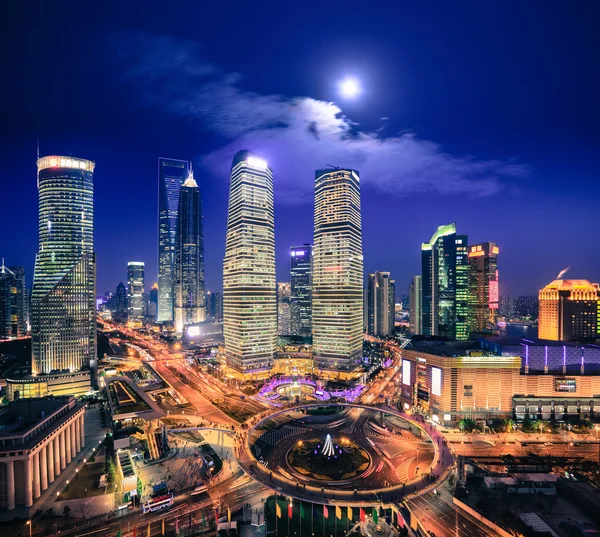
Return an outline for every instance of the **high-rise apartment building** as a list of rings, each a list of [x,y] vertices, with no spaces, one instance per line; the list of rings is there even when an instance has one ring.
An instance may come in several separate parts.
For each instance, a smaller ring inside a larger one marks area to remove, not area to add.
[[[386,337],[393,333],[395,322],[395,282],[390,277],[390,272],[377,272],[368,275],[368,279],[366,299],[367,319],[367,332],[372,335],[379,337]]]
[[[536,296],[518,296],[514,302],[515,308],[515,313],[518,317],[525,318],[532,320],[538,319],[539,310],[538,297]]]
[[[121,317],[126,315],[128,309],[127,296],[127,288],[121,281],[117,286],[114,298],[114,310],[116,315]]]
[[[290,299],[291,297],[291,286],[290,282],[277,282],[277,296],[278,318],[278,335],[290,335],[291,331]]]
[[[503,316],[510,319],[515,315],[515,300],[513,296],[509,295],[502,295],[500,298],[499,313]]]
[[[208,291],[206,294],[206,307],[208,315],[212,320],[217,321],[223,321],[223,304],[222,293],[218,292],[214,292]]]
[[[414,335],[419,335],[423,333],[422,328],[422,277],[419,275],[415,275],[412,279],[409,290],[409,314],[410,332]]]
[[[180,191],[178,212],[175,261],[175,329],[177,333],[182,333],[184,327],[190,324],[201,322],[206,319],[205,296],[204,243],[202,219],[202,208],[200,191],[191,170],[188,177],[181,187]]]
[[[430,241],[422,244],[422,330],[424,335],[442,336],[450,339],[467,340],[469,335],[468,316],[468,235],[457,235],[456,230],[456,224],[439,226]]]
[[[37,160],[39,203],[39,249],[36,257],[31,306],[32,344],[32,371],[33,375],[67,370],[74,371],[88,368],[96,356],[95,276],[93,180],[94,162],[78,158],[59,156],[46,156]]]
[[[266,161],[246,151],[240,151],[234,157],[231,170],[223,279],[223,314],[226,363],[243,373],[249,375],[270,370],[275,355],[277,336],[277,309],[274,232],[273,175]]]
[[[290,273],[291,295],[290,311],[291,315],[291,334],[299,336],[310,336],[312,332],[312,245],[307,244],[290,248]]]
[[[128,322],[131,323],[141,322],[144,316],[144,312],[145,268],[144,262],[129,261],[127,266],[128,282],[127,294],[128,310]]]
[[[313,248],[313,289],[312,312],[313,346],[315,365],[319,370],[348,371],[353,370],[362,357],[363,327],[363,268],[360,181],[358,172],[354,170],[334,168],[315,171],[314,237]]]
[[[469,246],[468,260],[469,264],[469,332],[482,332],[496,327],[499,305],[498,255],[500,250],[495,242],[487,242]]]
[[[539,291],[539,316],[538,333],[540,339],[560,341],[571,341],[597,337],[598,331],[598,310],[600,298],[600,283],[591,283],[587,280],[555,280]]]
[[[188,161],[165,158],[158,158],[159,197],[158,268],[159,301],[158,306],[158,322],[174,322],[175,293],[175,257],[179,200],[181,186],[187,178],[190,165]]]
[[[28,315],[28,306],[27,289],[25,283],[25,272],[23,267],[12,266],[6,267],[3,259],[0,268],[0,340],[17,338],[25,336],[27,332],[29,320]]]

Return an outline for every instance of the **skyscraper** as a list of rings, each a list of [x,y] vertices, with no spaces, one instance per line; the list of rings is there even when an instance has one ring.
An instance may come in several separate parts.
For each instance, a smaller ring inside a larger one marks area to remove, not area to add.
[[[597,337],[598,331],[598,310],[600,298],[600,283],[591,283],[587,280],[555,280],[539,291],[539,320],[538,331],[540,339],[560,341],[570,341]]]
[[[246,151],[240,151],[234,156],[231,171],[223,278],[223,302],[225,353],[228,364],[239,371],[249,375],[270,369],[275,355],[277,336],[277,310],[274,233],[273,175],[266,161]]]
[[[318,369],[345,371],[353,370],[362,357],[363,325],[363,269],[360,182],[358,171],[335,168],[315,171],[315,197],[314,220],[312,323],[313,331],[313,349],[315,364]]]
[[[126,314],[128,309],[127,296],[127,290],[124,284],[121,281],[117,286],[114,300],[115,310],[116,315],[122,317]]]
[[[39,249],[36,257],[31,306],[32,342],[32,371],[34,375],[67,369],[73,371],[87,369],[96,356],[95,278],[93,181],[94,161],[62,156],[47,156],[37,160],[39,201]]]
[[[158,269],[159,300],[158,309],[158,322],[174,322],[175,282],[175,259],[177,224],[180,189],[187,177],[191,164],[187,161],[164,158],[159,158],[158,163],[159,187],[159,223],[158,242],[159,246]]]
[[[468,324],[468,236],[456,234],[456,224],[439,226],[430,241],[422,244],[422,326],[423,334],[446,337],[450,339],[467,340],[469,335]]]
[[[145,266],[144,262],[129,261],[127,266],[128,282],[127,294],[128,310],[128,323],[132,323],[139,326],[144,316],[144,301],[145,279]]]
[[[290,250],[290,273],[291,295],[290,311],[291,317],[291,334],[299,336],[310,336],[312,332],[312,245],[308,244],[302,246],[292,247]]]
[[[202,220],[202,208],[200,191],[191,170],[188,177],[181,187],[180,191],[178,211],[175,264],[175,331],[181,334],[185,325],[204,321],[206,317],[205,300],[204,257],[204,244]]]
[[[28,306],[27,291],[25,283],[25,272],[23,267],[12,266],[6,267],[3,259],[0,268],[0,340],[5,339],[11,339],[25,336],[28,328]]]
[[[367,332],[372,335],[380,337],[386,337],[393,333],[395,322],[395,282],[390,277],[390,272],[377,272],[368,275],[368,280],[366,300],[367,304]]]
[[[291,331],[290,299],[291,295],[291,287],[290,282],[277,282],[277,296],[278,318],[278,335],[290,335]]]
[[[152,287],[148,293],[147,315],[152,321],[156,321],[158,309],[158,284],[155,282]]]
[[[409,291],[409,312],[410,332],[414,335],[418,335],[422,334],[422,277],[419,275],[414,275],[412,279]]]
[[[208,291],[206,294],[206,306],[207,312],[210,318],[216,321],[223,321],[223,304],[222,293],[218,292],[214,292]]]
[[[469,332],[482,332],[496,327],[499,305],[498,257],[499,249],[496,243],[487,242],[470,246],[468,255],[469,265]]]

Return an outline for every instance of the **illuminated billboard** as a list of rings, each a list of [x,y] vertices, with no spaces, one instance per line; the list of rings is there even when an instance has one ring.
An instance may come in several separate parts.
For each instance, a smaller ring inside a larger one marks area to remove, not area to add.
[[[432,367],[431,370],[432,376],[431,393],[437,396],[441,396],[442,380],[442,373],[441,369],[436,367]]]
[[[411,362],[407,360],[402,360],[402,384],[405,385],[410,386],[411,384]]]
[[[201,330],[200,331],[200,326],[195,325],[191,325],[187,327],[187,336],[190,338],[194,338],[200,336]]]
[[[576,392],[576,379],[572,378],[556,378],[555,381],[555,392]]]

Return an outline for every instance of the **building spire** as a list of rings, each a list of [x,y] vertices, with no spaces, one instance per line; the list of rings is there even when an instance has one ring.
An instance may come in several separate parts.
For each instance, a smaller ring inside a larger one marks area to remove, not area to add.
[[[197,183],[194,178],[193,170],[190,166],[190,168],[188,172],[188,176],[186,180],[182,185],[184,187],[198,187]]]

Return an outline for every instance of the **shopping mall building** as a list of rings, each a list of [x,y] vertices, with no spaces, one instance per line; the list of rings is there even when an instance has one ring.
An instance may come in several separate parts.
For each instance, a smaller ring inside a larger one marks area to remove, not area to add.
[[[441,423],[452,424],[466,418],[477,420],[512,417],[520,421],[526,418],[561,421],[569,417],[600,417],[600,346],[543,340],[532,340],[508,338],[485,338],[475,342],[412,341],[402,352],[402,378],[400,386],[400,399],[406,409],[417,408]]]

